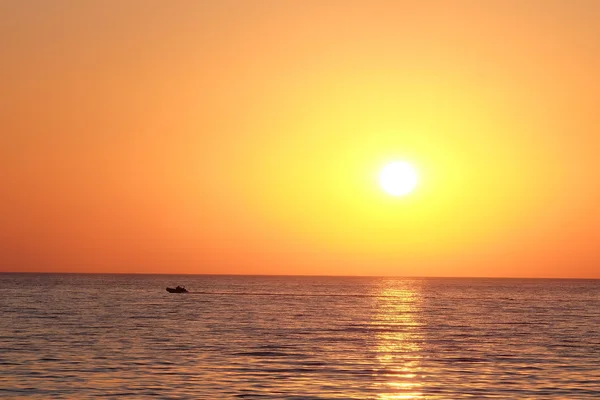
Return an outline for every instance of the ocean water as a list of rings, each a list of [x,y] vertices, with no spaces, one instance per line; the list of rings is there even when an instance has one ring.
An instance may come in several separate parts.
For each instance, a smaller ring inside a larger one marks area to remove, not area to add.
[[[600,280],[435,279],[304,277],[33,274],[0,274],[0,398],[80,399],[106,397],[197,399],[448,399],[476,398],[523,399],[573,399],[600,398]],[[165,286],[185,285],[193,292],[186,294],[168,294]]]

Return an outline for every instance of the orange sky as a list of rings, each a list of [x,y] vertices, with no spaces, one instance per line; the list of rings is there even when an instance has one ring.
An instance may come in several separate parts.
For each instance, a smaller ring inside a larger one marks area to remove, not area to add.
[[[39,271],[363,275],[574,277],[600,278],[600,78],[600,2],[594,0],[402,1],[278,1],[79,1],[8,0],[0,3],[0,160],[0,271]],[[377,185],[377,173],[389,160],[410,160],[422,178],[414,194],[398,198],[387,196]]]

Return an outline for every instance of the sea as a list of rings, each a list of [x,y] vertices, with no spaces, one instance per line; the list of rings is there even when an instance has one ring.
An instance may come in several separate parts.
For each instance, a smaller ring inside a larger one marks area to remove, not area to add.
[[[89,399],[93,398],[176,399],[600,399],[600,280],[410,278],[172,275],[35,274],[0,273],[0,399]],[[169,294],[164,288],[186,285],[188,294]]]

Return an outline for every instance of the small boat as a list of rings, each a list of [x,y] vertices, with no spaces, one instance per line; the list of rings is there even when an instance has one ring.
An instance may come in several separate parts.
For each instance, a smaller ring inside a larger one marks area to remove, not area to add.
[[[188,290],[183,286],[178,286],[175,288],[166,287],[167,292],[172,293],[188,293]]]

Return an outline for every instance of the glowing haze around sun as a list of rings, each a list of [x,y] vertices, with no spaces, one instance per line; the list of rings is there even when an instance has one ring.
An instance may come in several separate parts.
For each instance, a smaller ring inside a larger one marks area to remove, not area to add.
[[[418,176],[416,171],[412,165],[404,161],[395,161],[386,165],[381,171],[379,175],[379,181],[380,185],[385,192],[393,196],[403,196],[412,192],[418,184]]]

